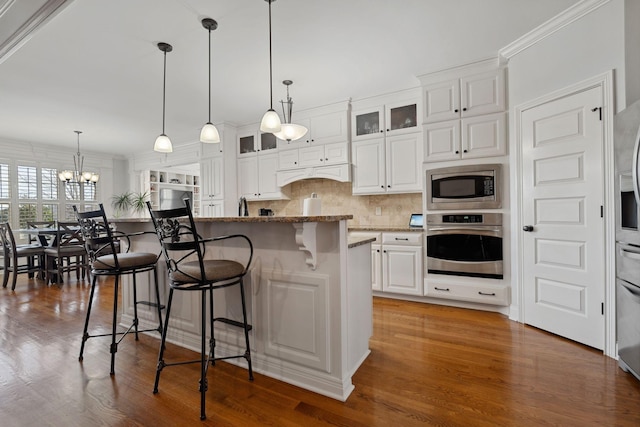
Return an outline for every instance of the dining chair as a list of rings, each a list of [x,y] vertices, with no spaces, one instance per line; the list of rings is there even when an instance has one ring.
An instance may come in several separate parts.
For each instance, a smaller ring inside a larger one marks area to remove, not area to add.
[[[12,272],[12,284],[11,289],[15,290],[17,278],[17,274],[26,273],[31,277],[37,272],[42,274],[43,270],[43,266],[42,261],[44,253],[44,248],[39,245],[17,245],[10,225],[7,221],[0,223],[0,238],[2,242],[3,268],[3,288],[7,287],[9,275]],[[25,261],[21,264],[20,262],[21,258]]]
[[[44,249],[45,259],[46,279],[47,283],[63,283],[63,273],[75,271],[77,280],[80,280],[81,275],[83,279],[88,272],[87,253],[85,249],[83,236],[77,222],[65,222],[57,221],[57,231],[53,238],[52,247],[48,247]]]
[[[48,246],[53,236],[44,234],[37,234],[29,233],[28,237],[29,239],[29,244],[39,244],[43,246]],[[50,221],[27,221],[26,224],[27,229],[52,229],[56,227],[56,220]]]
[[[113,230],[107,219],[103,204],[99,204],[99,210],[79,212],[75,204],[73,207],[89,258],[92,280],[90,294],[86,313],[79,358],[82,362],[85,343],[89,338],[111,336],[111,365],[110,374],[115,375],[115,356],[119,343],[133,330],[137,342],[140,332],[158,331],[162,336],[163,327],[161,310],[165,308],[161,303],[158,281],[157,264],[160,254],[141,252],[128,252],[131,245],[131,239],[144,234],[144,232],[127,234]],[[89,334],[88,330],[97,279],[100,276],[114,276],[114,291],[111,333],[101,334]],[[124,275],[131,275],[132,279],[133,303],[134,315],[132,323],[125,331],[118,331],[118,302],[120,278]],[[138,301],[136,274],[153,272],[155,288],[155,302],[145,301]],[[158,326],[154,328],[139,330],[138,305],[144,305],[156,308],[158,319]]]
[[[163,331],[160,345],[156,375],[153,392],[158,393],[160,374],[164,367],[200,362],[201,370],[199,389],[201,396],[201,420],[206,419],[205,404],[205,394],[208,388],[207,373],[209,364],[214,365],[216,360],[243,358],[248,362],[249,381],[253,381],[253,376],[249,338],[249,332],[252,328],[247,319],[244,285],[243,279],[247,273],[253,257],[253,245],[248,237],[238,234],[215,237],[203,238],[198,234],[192,213],[189,199],[184,199],[185,207],[162,210],[153,210],[149,201],[147,204],[166,262],[170,287]],[[165,360],[165,346],[174,291],[201,292],[201,360],[177,361],[169,363]],[[246,347],[242,354],[215,357],[214,322],[219,322],[243,329]],[[242,320],[214,316],[213,290],[235,286],[239,288],[241,300]],[[247,260],[243,263],[225,259],[205,259],[206,246],[215,242],[221,242],[229,239],[239,239],[242,247],[247,246]],[[207,322],[209,322],[210,338],[206,346]],[[209,303],[209,315],[207,318],[207,295]]]

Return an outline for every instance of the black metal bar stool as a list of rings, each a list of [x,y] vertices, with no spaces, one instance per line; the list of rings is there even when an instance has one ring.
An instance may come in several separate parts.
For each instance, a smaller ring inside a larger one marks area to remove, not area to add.
[[[86,341],[90,338],[96,337],[111,336],[112,340],[110,348],[111,358],[111,367],[110,374],[114,376],[115,356],[119,342],[133,330],[137,341],[139,332],[157,331],[162,335],[163,326],[161,310],[165,307],[161,304],[158,283],[158,279],[156,266],[160,254],[136,252],[128,252],[132,238],[146,233],[134,233],[126,234],[113,231],[109,224],[102,204],[99,204],[99,210],[79,213],[77,207],[73,207],[84,238],[86,250],[88,254],[91,268],[92,282],[83,333],[79,359],[83,361],[83,353]],[[88,330],[89,322],[96,283],[98,276],[114,276],[114,295],[112,329],[111,334],[101,334],[89,335]],[[132,324],[124,331],[118,332],[117,327],[118,295],[120,275],[131,274],[133,283],[134,317]],[[136,274],[153,271],[156,302],[138,301]],[[158,322],[157,328],[138,330],[138,304],[151,306],[157,308]],[[126,251],[121,253],[122,242],[126,242]]]
[[[248,362],[249,381],[253,381],[253,375],[250,350],[249,331],[253,328],[247,321],[244,285],[243,279],[249,268],[253,255],[253,247],[249,238],[240,234],[206,238],[202,238],[197,232],[189,201],[185,199],[185,208],[153,211],[149,202],[147,203],[156,232],[160,241],[167,265],[170,288],[163,332],[159,352],[157,370],[153,393],[157,393],[160,375],[164,367],[199,362],[201,366],[201,376],[199,386],[201,394],[201,420],[206,419],[205,404],[205,394],[207,390],[207,371],[209,364],[214,365],[216,360],[243,358]],[[165,345],[174,291],[201,291],[201,359],[168,363],[164,361]],[[246,348],[243,354],[220,357],[215,357],[214,321],[242,328],[244,332]],[[229,287],[237,284],[240,290],[243,320],[232,319],[214,316],[213,290]],[[206,244],[228,239],[237,239],[244,240],[248,248],[248,259],[244,265],[236,261],[221,259],[205,259]],[[211,334],[208,349],[206,343],[206,333],[208,319]],[[207,319],[207,293],[210,307],[209,318]]]

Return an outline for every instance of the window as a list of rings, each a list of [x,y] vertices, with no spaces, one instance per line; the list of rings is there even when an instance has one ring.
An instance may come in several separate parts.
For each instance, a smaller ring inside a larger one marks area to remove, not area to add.
[[[41,171],[42,193],[42,200],[58,200],[58,180],[57,169],[46,168],[42,168]]]
[[[0,203],[0,222],[6,222],[10,221],[10,204],[8,203]]]
[[[9,164],[0,164],[0,199],[9,199],[11,196],[10,188],[11,189],[9,173]]]
[[[37,189],[37,168],[33,166],[20,166],[20,164],[17,168],[18,176],[18,197],[20,200],[31,199],[37,199],[38,192]]]

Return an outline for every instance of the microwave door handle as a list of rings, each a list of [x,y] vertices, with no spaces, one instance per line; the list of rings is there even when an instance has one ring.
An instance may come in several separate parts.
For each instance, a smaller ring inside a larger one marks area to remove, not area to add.
[[[640,128],[636,137],[632,158],[632,175],[634,195],[636,200],[637,205],[640,206],[640,180],[638,166],[639,168],[640,143]]]

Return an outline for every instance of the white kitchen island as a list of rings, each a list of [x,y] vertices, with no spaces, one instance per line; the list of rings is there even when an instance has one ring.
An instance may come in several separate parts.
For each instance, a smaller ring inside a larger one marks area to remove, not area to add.
[[[254,371],[342,401],[346,400],[354,388],[351,377],[370,352],[368,342],[372,334],[371,239],[348,240],[347,221],[352,215],[328,216],[242,217],[196,218],[199,233],[204,237],[243,233],[250,238],[254,247],[254,258],[245,284],[249,319],[253,327],[250,336]],[[175,292],[167,340],[195,351],[200,350],[200,292]],[[216,355],[237,354],[244,346],[243,330],[222,324],[215,324]],[[241,311],[238,288],[234,287],[214,291],[216,315],[241,320]],[[221,244],[207,247],[206,258],[221,256],[244,261],[247,252],[238,239],[230,239]],[[114,219],[117,230],[123,232],[154,231],[150,219]],[[131,251],[147,251],[159,253],[160,245],[154,233],[135,239]],[[133,313],[131,286],[124,286],[122,323],[130,322]],[[166,266],[162,256],[158,264],[161,293],[165,300],[168,293]],[[144,326],[157,324],[153,310],[139,305],[139,316]],[[139,299],[145,299],[150,292],[151,275],[147,276],[147,283],[142,285],[143,276],[139,275]],[[230,362],[246,368],[246,360],[235,359]]]

